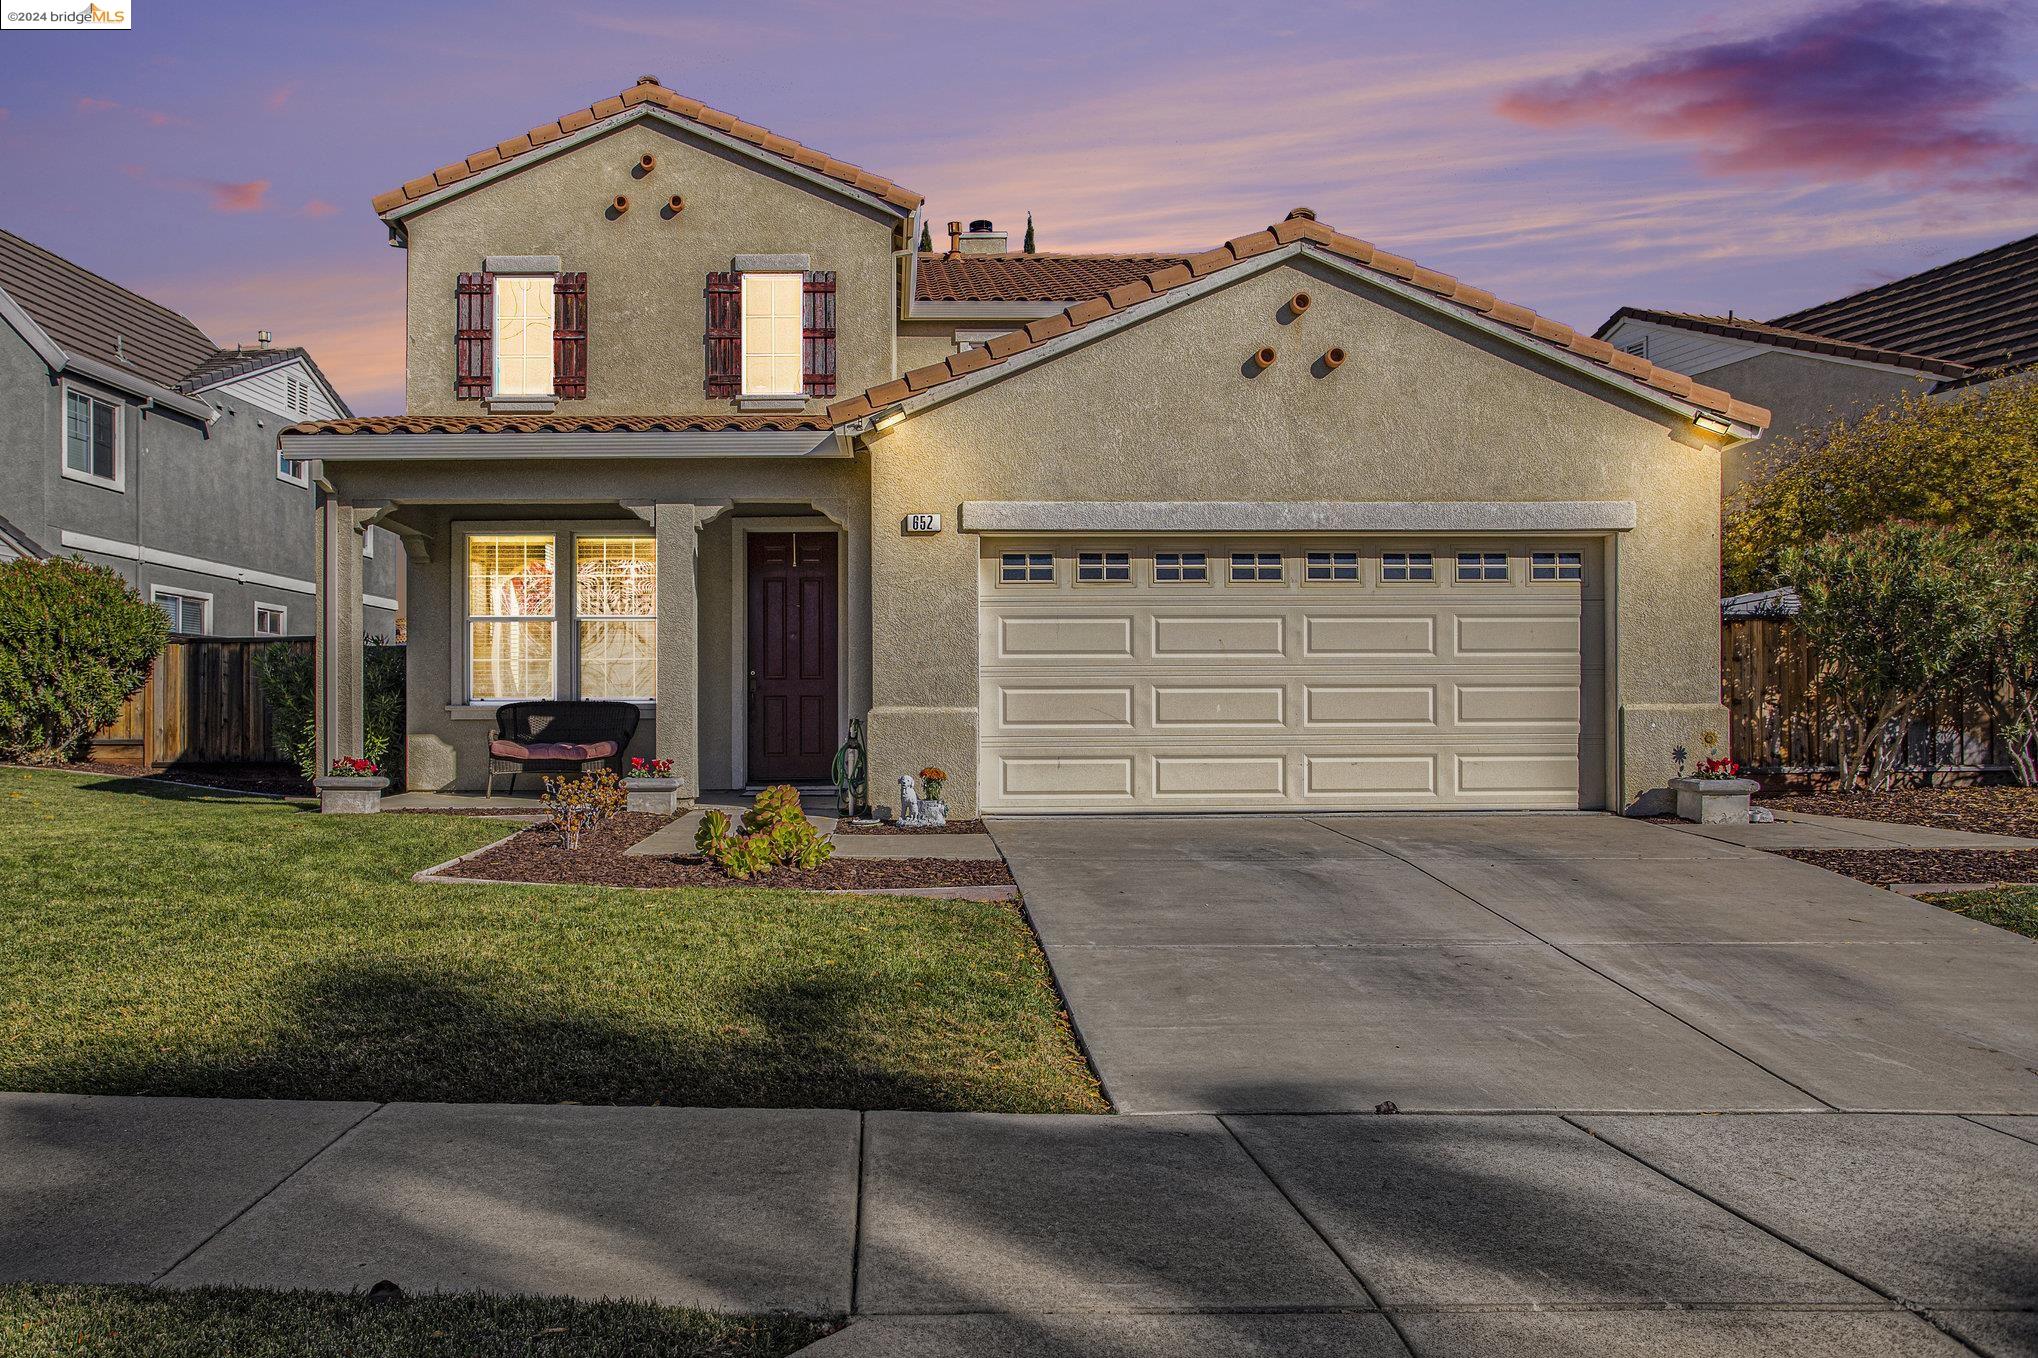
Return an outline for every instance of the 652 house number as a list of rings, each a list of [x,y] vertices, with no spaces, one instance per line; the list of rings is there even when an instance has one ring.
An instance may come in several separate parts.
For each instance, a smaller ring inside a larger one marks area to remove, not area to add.
[[[912,513],[905,516],[902,530],[908,534],[931,534],[940,533],[942,526],[942,516],[937,513]]]

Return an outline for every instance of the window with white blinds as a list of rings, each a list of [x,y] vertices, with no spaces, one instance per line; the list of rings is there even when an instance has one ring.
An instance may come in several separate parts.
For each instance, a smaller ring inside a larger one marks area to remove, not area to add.
[[[476,535],[468,538],[467,569],[468,697],[473,702],[492,702],[556,697],[556,544],[553,534]]]
[[[579,698],[653,700],[656,694],[657,592],[655,538],[640,536],[578,537],[575,541],[576,570],[573,604],[577,627]]]

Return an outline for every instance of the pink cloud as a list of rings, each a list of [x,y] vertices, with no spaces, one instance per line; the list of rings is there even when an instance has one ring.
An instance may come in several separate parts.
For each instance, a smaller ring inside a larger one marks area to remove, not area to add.
[[[264,100],[265,108],[272,112],[284,108],[295,92],[295,85],[282,85],[269,92]]]
[[[338,212],[338,208],[333,204],[321,199],[314,198],[306,202],[301,210],[301,214],[308,217],[321,218],[331,216]]]
[[[1599,126],[1642,139],[1692,145],[1701,168],[1714,175],[1814,175],[1832,183],[1886,180],[1968,190],[2028,189],[2038,170],[2038,142],[1990,121],[2021,86],[2002,60],[2010,45],[2006,13],[1998,5],[1977,0],[1859,0],[1798,18],[1766,34],[1729,41],[1681,40],[1634,60],[1518,87],[1497,102],[1502,115],[1536,128]]]
[[[266,209],[266,198],[271,182],[265,178],[243,182],[201,181],[198,186],[208,193],[214,211],[231,214],[257,212]]]
[[[78,96],[75,101],[75,105],[78,110],[84,112],[97,112],[117,110],[122,106],[116,101],[87,96]]]
[[[73,103],[80,112],[89,113],[111,112],[124,110],[147,125],[154,127],[164,127],[176,125],[188,125],[189,119],[159,110],[123,105],[118,101],[88,96],[78,96]]]

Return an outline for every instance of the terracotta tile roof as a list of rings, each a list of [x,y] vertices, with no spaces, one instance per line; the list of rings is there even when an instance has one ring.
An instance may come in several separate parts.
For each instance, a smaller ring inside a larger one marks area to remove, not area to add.
[[[118,285],[16,235],[0,229],[0,286],[65,353],[89,358],[128,370],[163,387],[172,387],[210,358],[219,347],[185,316]]]
[[[1735,317],[1623,307],[1604,323],[1596,334],[1603,339],[1625,317],[1693,331],[1808,352],[1911,368],[1945,377],[1966,376],[1971,370],[1967,365],[1925,355],[1841,341],[1832,337]]]
[[[571,113],[408,182],[371,200],[375,211],[382,216],[491,167],[526,154],[599,121],[647,104],[747,143],[780,158],[868,193],[907,213],[919,209],[924,199],[898,184],[664,88],[649,76],[618,95]]]
[[[1551,348],[1565,352],[1711,412],[1757,428],[1767,427],[1770,411],[1732,398],[1726,391],[1710,387],[1523,308],[1499,300],[1489,293],[1328,228],[1300,211],[1282,222],[1167,266],[990,341],[986,346],[960,353],[831,405],[827,414],[838,424],[855,421],[918,393],[993,366],[1044,343],[1198,279],[1298,241],[1426,291],[1467,311],[1518,331]]]
[[[1772,323],[1839,341],[1926,355],[1973,368],[2018,367],[2038,362],[2038,234],[1860,292],[1777,318]]]
[[[1166,254],[1110,255],[921,253],[916,257],[915,296],[918,301],[974,301],[997,302],[1056,301],[1071,303],[1102,295],[1113,288],[1182,261],[1183,256]]]
[[[549,414],[512,415],[384,416],[300,423],[283,430],[283,434],[324,436],[463,433],[668,432],[765,431],[801,431],[828,432],[832,422],[820,415],[702,416],[672,415],[617,416],[565,416]]]

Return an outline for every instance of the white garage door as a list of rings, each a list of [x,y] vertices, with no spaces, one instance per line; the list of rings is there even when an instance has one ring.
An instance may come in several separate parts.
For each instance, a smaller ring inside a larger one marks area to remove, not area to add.
[[[989,811],[1575,808],[1603,803],[1604,583],[1597,541],[1265,538],[1052,540],[986,538],[980,569],[980,802]]]

